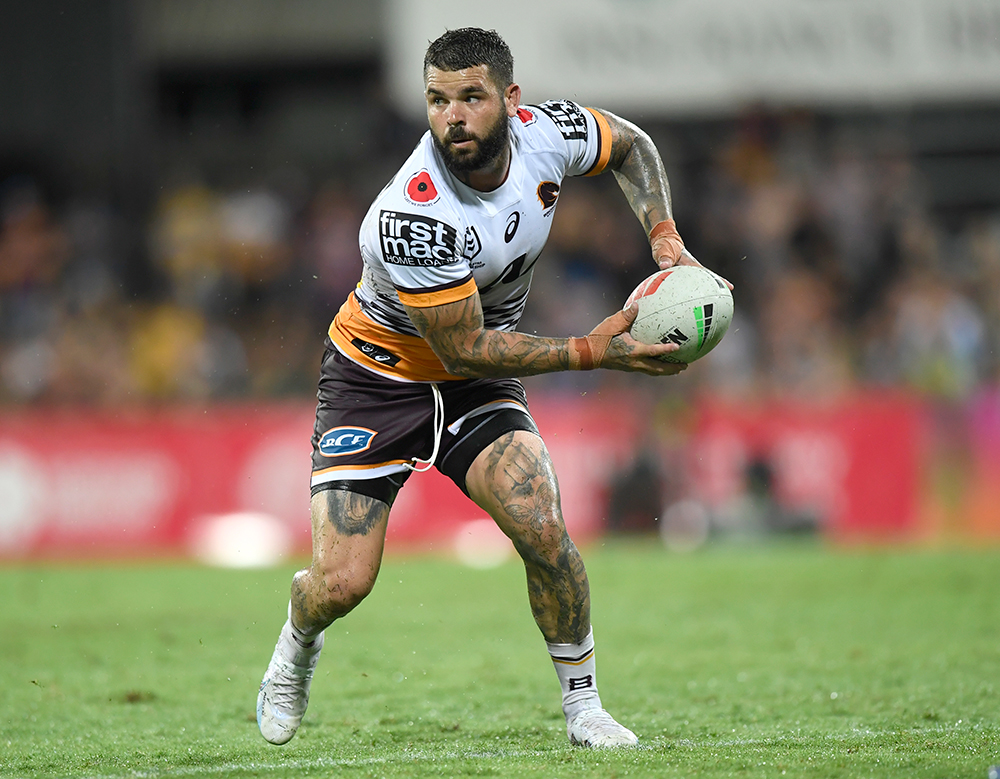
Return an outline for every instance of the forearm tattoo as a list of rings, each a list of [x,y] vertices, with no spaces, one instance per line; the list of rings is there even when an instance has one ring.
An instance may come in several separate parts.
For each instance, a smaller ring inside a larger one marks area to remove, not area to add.
[[[466,299],[445,305],[426,308],[407,307],[407,311],[417,330],[426,340],[449,372],[467,378],[495,378],[525,376],[567,370],[569,366],[569,353],[567,339],[541,337],[528,334],[484,329],[481,304],[478,294],[474,294]]]
[[[613,172],[630,206],[643,225],[647,235],[658,222],[672,218],[671,196],[667,175],[660,155],[650,137],[638,127],[602,109],[601,114],[607,119],[612,129],[612,149],[608,166]]]
[[[514,440],[514,433],[509,433],[494,443],[487,456],[486,469],[488,482],[491,486],[493,503],[500,510],[506,529],[525,565],[529,598],[533,615],[546,640],[555,643],[577,643],[585,638],[590,628],[589,584],[582,558],[566,531],[561,516],[553,466],[544,448],[537,452]]]

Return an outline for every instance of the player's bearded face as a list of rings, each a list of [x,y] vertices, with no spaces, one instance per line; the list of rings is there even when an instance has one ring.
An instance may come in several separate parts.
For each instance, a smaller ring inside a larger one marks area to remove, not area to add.
[[[509,143],[509,130],[507,113],[501,105],[494,122],[480,133],[472,133],[465,124],[448,126],[440,137],[437,132],[432,132],[434,143],[450,171],[457,174],[483,169],[495,162]]]

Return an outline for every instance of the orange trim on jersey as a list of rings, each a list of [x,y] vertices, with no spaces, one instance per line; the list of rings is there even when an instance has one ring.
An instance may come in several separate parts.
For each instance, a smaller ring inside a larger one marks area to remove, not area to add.
[[[585,109],[590,112],[595,119],[598,129],[598,149],[595,162],[583,176],[592,176],[597,175],[604,171],[610,159],[612,143],[612,134],[610,125],[605,117],[597,111],[588,107]]]
[[[351,360],[381,375],[404,381],[439,381],[457,380],[461,378],[449,374],[425,340],[420,337],[397,333],[370,319],[362,310],[353,291],[344,303],[331,324],[328,333],[331,339],[340,351]],[[398,362],[394,365],[379,361],[364,352],[352,342],[355,338],[382,348],[399,358]]]
[[[470,276],[467,281],[458,286],[426,292],[425,291],[412,293],[402,291],[397,289],[399,300],[405,305],[417,308],[424,308],[451,303],[466,299],[476,292],[477,288],[474,278]]]

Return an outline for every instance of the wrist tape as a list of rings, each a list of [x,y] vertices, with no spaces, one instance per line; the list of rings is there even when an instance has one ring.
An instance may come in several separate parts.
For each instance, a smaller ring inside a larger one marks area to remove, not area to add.
[[[667,219],[656,224],[650,232],[649,239],[652,250],[653,258],[658,261],[662,258],[667,258],[676,263],[680,258],[685,245],[677,231],[674,219]]]
[[[619,311],[604,320],[585,337],[572,337],[568,339],[569,370],[592,370],[600,367],[613,337],[628,330],[632,320],[624,311]]]

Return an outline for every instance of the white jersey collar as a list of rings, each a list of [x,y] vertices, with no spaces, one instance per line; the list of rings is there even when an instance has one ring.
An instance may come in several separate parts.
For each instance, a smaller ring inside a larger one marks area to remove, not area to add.
[[[443,162],[436,147],[432,146],[434,157],[442,173],[448,177],[460,201],[480,204],[491,214],[497,213],[520,201],[522,194],[520,186],[524,168],[519,150],[519,144],[513,121],[509,120],[511,151],[511,159],[507,177],[499,187],[491,191],[481,191],[467,185],[454,176]]]

